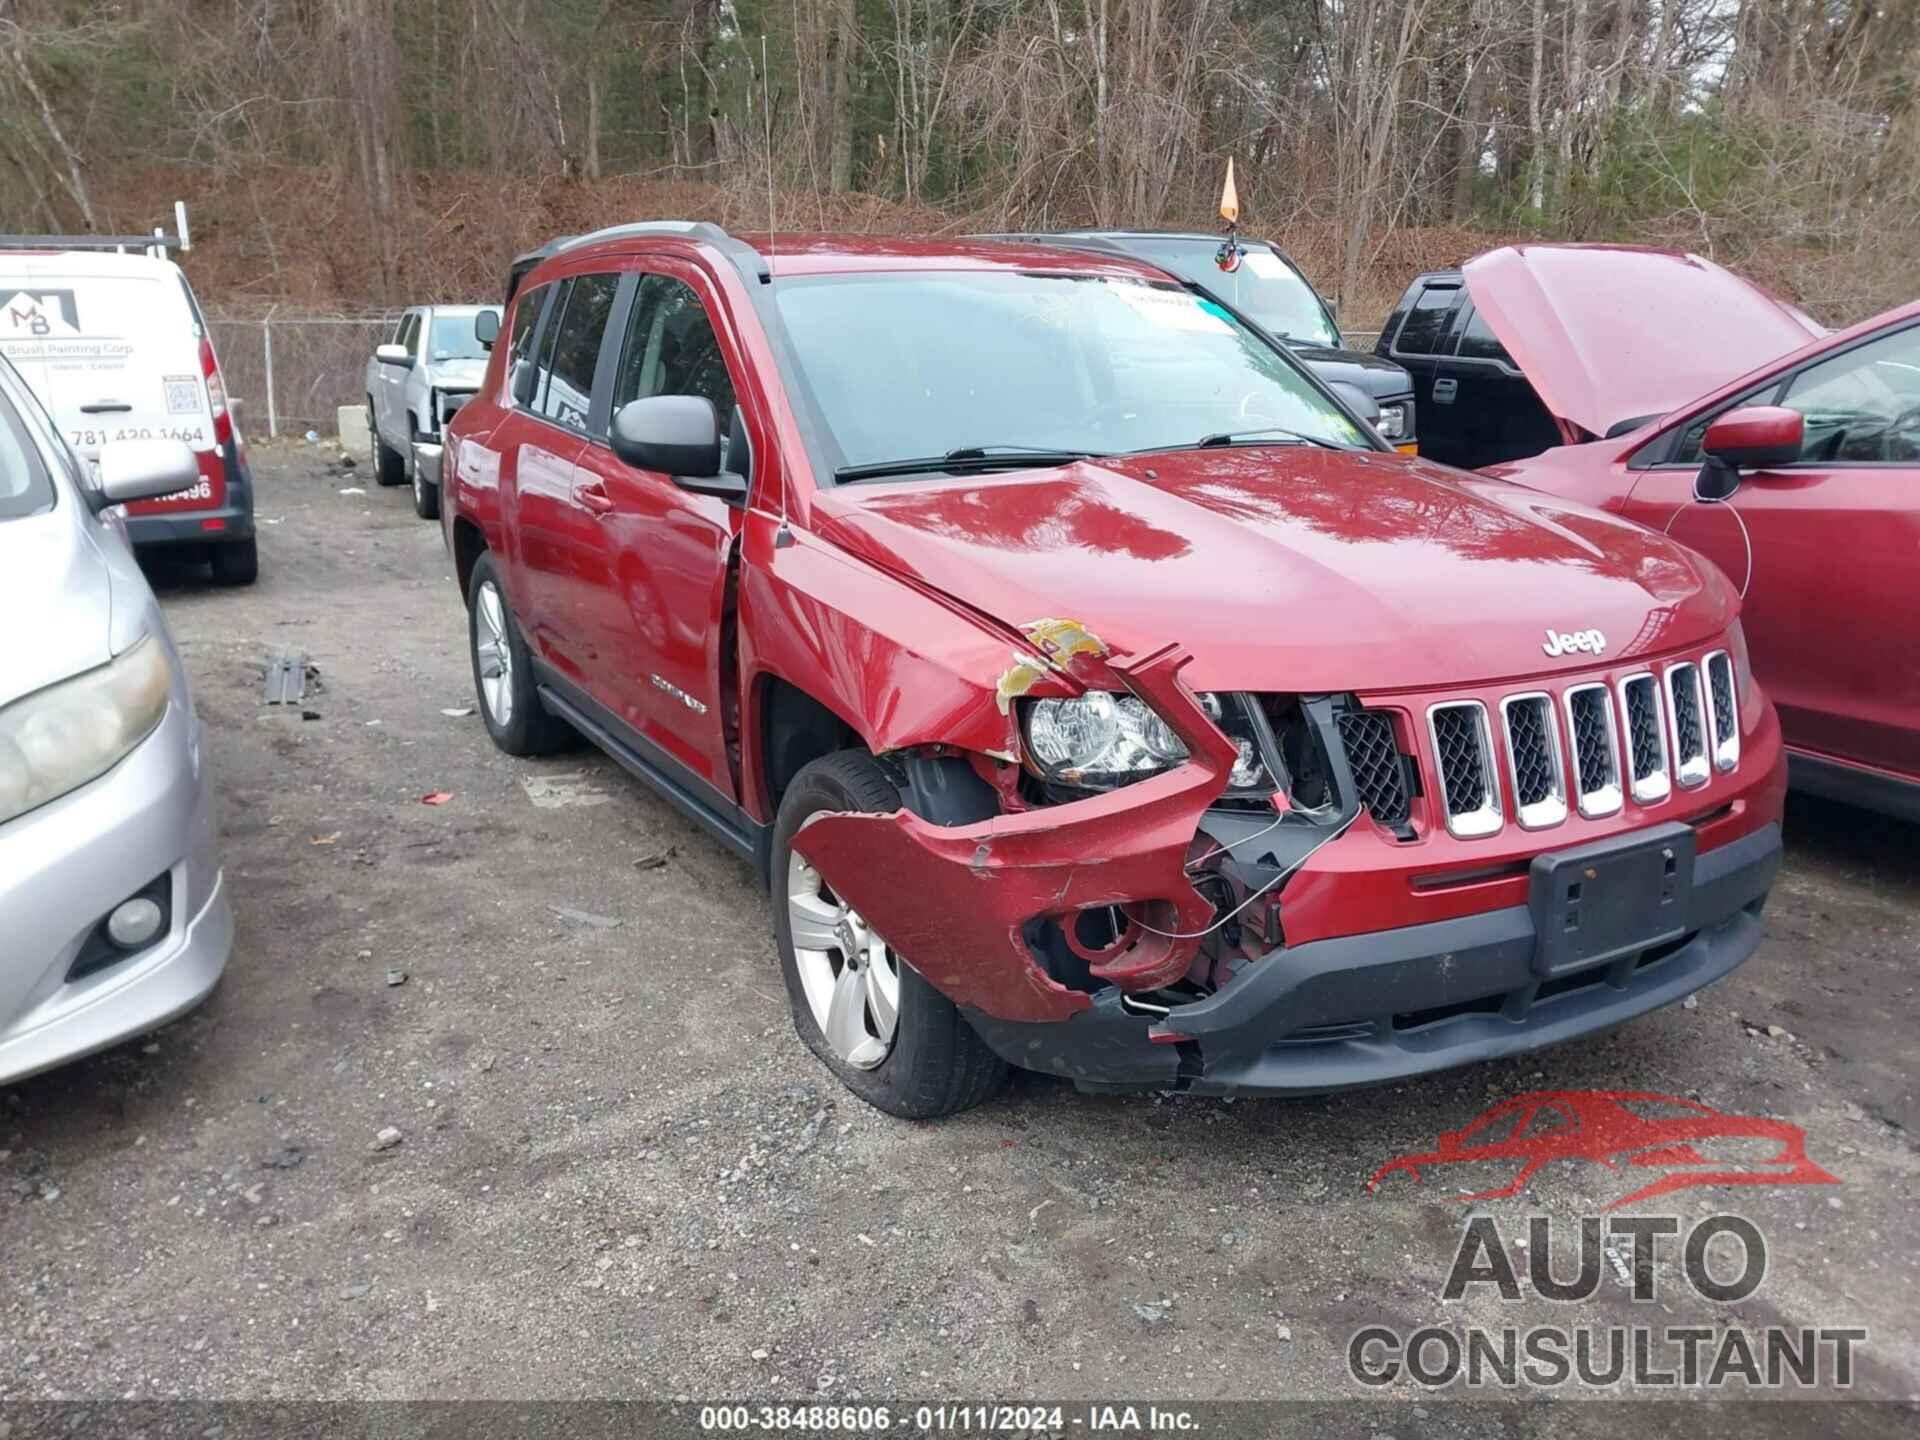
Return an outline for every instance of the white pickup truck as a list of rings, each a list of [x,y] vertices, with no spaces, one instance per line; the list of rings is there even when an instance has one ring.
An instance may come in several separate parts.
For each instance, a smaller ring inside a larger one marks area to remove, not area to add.
[[[378,346],[367,366],[365,380],[373,466],[378,483],[391,486],[410,480],[417,514],[426,519],[438,518],[443,424],[477,391],[486,369],[487,351],[475,334],[475,319],[485,311],[499,319],[498,305],[419,306],[404,311],[388,341]]]

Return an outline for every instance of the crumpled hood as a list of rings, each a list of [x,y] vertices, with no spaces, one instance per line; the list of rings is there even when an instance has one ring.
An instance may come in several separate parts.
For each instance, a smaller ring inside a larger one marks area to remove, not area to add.
[[[57,507],[49,513],[0,522],[0,616],[8,617],[6,642],[0,645],[0,707],[53,683],[105,663],[112,657],[112,583],[108,564],[73,523],[72,517]]]
[[[443,389],[477,390],[484,379],[487,363],[485,359],[467,359],[463,358],[432,362],[429,373],[429,383]]]
[[[1809,317],[1732,272],[1696,255],[1627,246],[1591,245],[1518,245],[1491,250],[1466,263],[1462,271],[1472,301],[1555,418],[1571,422],[1598,438],[1626,419],[1664,414],[1827,333]]]
[[[1446,687],[1583,668],[1707,639],[1731,622],[1738,603],[1723,576],[1674,543],[1616,517],[1540,492],[1393,455],[1266,447],[1151,455],[991,476],[842,486],[815,497],[812,524],[822,536],[886,569],[908,575],[1016,628],[1044,618],[1078,620],[1114,649],[1140,652],[1177,640],[1195,655],[1185,678],[1194,686],[1312,692]],[[1547,629],[1604,632],[1605,652],[1546,655]]]

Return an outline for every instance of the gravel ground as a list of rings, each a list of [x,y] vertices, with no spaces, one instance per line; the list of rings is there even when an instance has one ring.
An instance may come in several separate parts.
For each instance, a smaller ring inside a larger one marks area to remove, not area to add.
[[[1920,830],[1797,799],[1765,948],[1697,1002],[1546,1053],[1344,1097],[1252,1102],[1092,1097],[1029,1075],[981,1110],[935,1125],[896,1121],[844,1095],[792,1033],[763,898],[747,868],[593,751],[529,763],[498,754],[472,715],[463,619],[437,527],[414,519],[406,496],[295,448],[257,451],[263,577],[255,589],[222,592],[193,570],[156,572],[211,737],[238,941],[223,984],[204,1007],[160,1033],[0,1092],[0,1398],[327,1397],[1335,1398],[1359,1393],[1344,1364],[1348,1336],[1367,1323],[1626,1323],[1636,1312],[1617,1283],[1581,1306],[1439,1299],[1465,1214],[1447,1176],[1365,1192],[1374,1168],[1527,1089],[1648,1089],[1795,1123],[1841,1186],[1688,1190],[1655,1206],[1686,1219],[1731,1208],[1762,1228],[1772,1268],[1749,1301],[1710,1307],[1664,1265],[1656,1323],[1866,1325],[1856,1393],[1904,1400],[1920,1395],[1915,1052]],[[1620,1194],[1611,1171],[1544,1171],[1527,1195],[1486,1207],[1514,1228],[1534,1211],[1568,1224]],[[263,657],[293,645],[320,667],[308,714],[260,703]]]

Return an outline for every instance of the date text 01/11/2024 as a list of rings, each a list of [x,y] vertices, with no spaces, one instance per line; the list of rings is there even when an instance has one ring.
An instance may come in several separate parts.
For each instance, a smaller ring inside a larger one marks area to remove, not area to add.
[[[895,1429],[921,1434],[997,1431],[1024,1435],[1038,1430],[1057,1433],[1069,1427],[1104,1433],[1174,1433],[1195,1431],[1199,1421],[1191,1410],[1127,1404],[1089,1404],[1078,1414],[1061,1405],[957,1403],[923,1404],[899,1410],[883,1405],[712,1405],[699,1408],[699,1427],[705,1433],[764,1431],[867,1434]]]

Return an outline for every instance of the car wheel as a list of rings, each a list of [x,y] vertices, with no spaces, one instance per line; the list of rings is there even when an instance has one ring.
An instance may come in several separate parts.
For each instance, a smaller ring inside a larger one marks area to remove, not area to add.
[[[470,649],[480,713],[491,737],[500,750],[515,756],[536,756],[566,748],[575,736],[570,726],[544,709],[535,688],[530,654],[513,615],[491,556],[483,554],[475,565],[469,584],[469,617]]]
[[[213,548],[211,555],[211,565],[214,580],[219,584],[233,586],[250,585],[256,581],[258,574],[257,542],[253,537],[244,540],[223,543]]]
[[[381,486],[394,486],[405,480],[405,457],[387,446],[381,437],[375,423],[372,402],[369,396],[368,405],[368,421],[371,440],[371,458],[375,479]]]
[[[420,518],[430,520],[440,518],[440,492],[438,486],[430,484],[424,480],[417,458],[410,463],[413,500],[416,513]]]
[[[816,760],[799,771],[782,798],[773,841],[773,899],[777,948],[798,1035],[854,1094],[883,1111],[907,1118],[932,1118],[968,1109],[992,1097],[1004,1083],[1008,1067],[980,1038],[956,1006],[922,977],[833,892],[832,881],[791,848],[794,835],[815,814],[837,812],[887,813],[900,807],[899,791],[868,754],[850,749]]]

